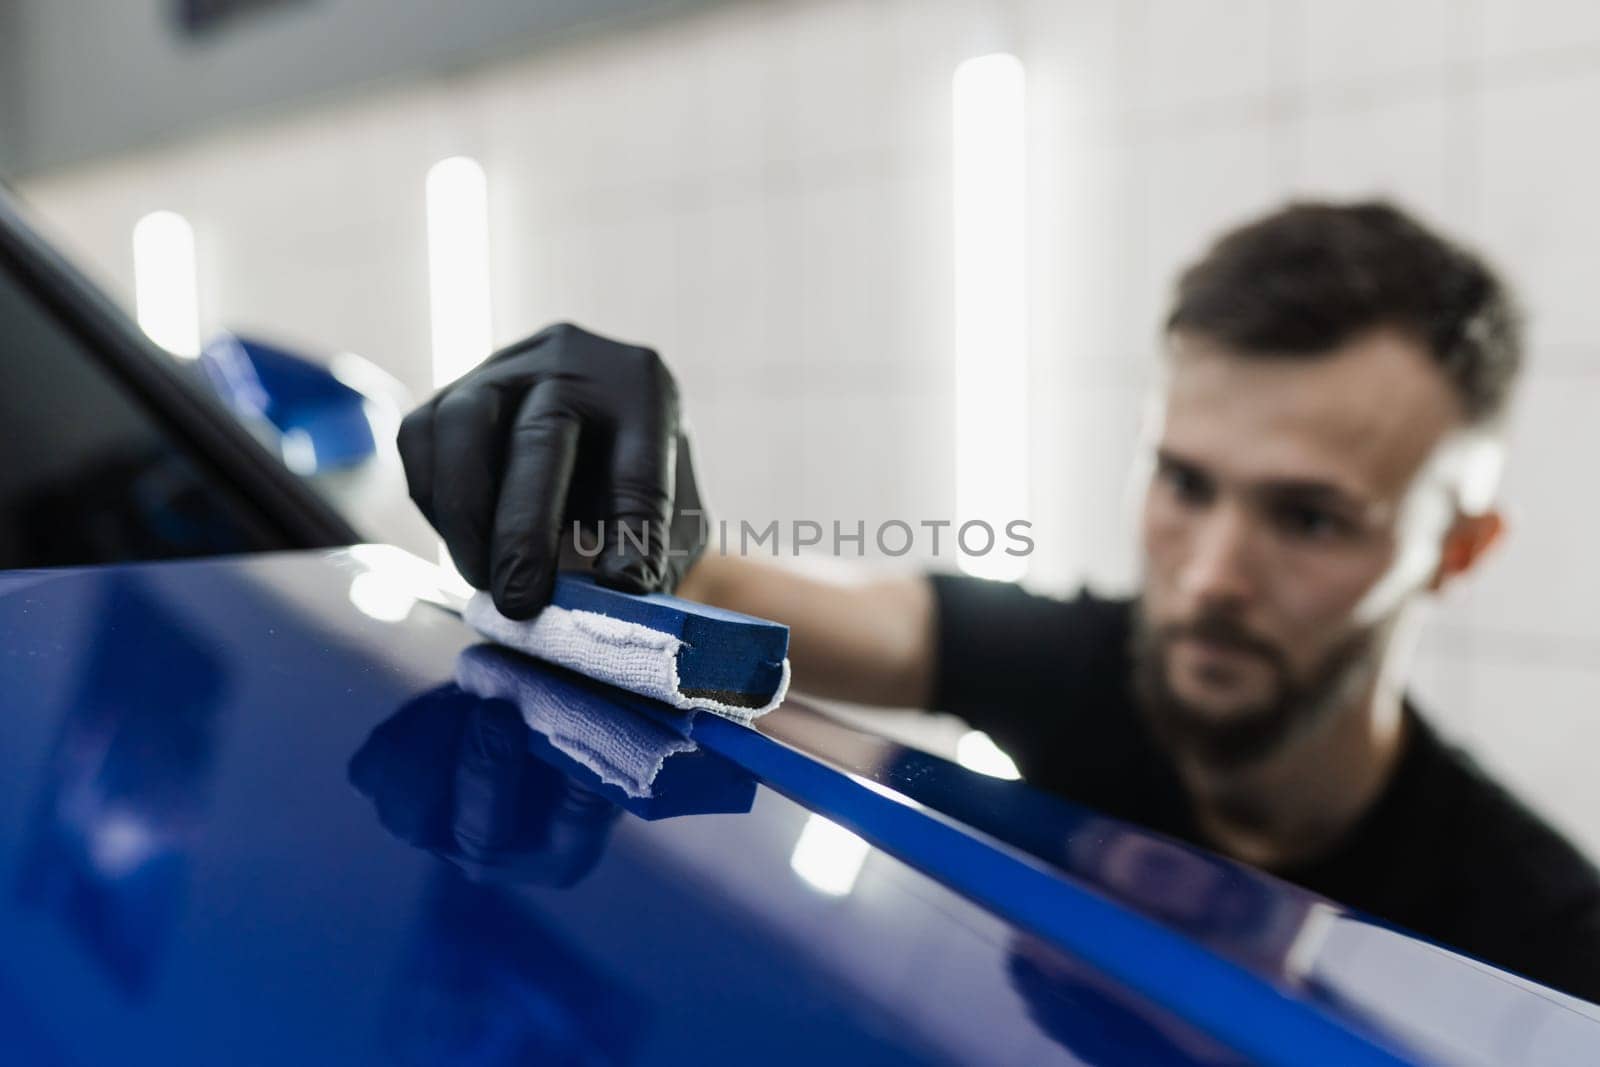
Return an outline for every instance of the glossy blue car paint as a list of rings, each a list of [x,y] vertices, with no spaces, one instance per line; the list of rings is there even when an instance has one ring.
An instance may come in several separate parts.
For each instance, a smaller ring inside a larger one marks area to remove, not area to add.
[[[757,733],[715,718],[684,716],[476,643],[456,617],[433,606],[398,552],[358,550],[0,575],[0,1050],[6,1063],[521,1063],[844,1062],[1153,1063],[1473,1061],[1582,1063],[1600,1059],[1600,1012],[1383,928],[1268,878],[1036,794],[842,729],[794,703],[771,714]],[[847,891],[830,896],[804,875],[797,841],[825,818],[870,842]],[[517,673],[514,697],[474,695],[485,668]],[[643,791],[626,764],[664,754]]]

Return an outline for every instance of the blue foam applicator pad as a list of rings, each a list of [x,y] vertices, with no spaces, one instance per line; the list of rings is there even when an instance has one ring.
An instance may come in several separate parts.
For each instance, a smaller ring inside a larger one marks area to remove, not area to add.
[[[632,594],[604,587],[586,575],[562,574],[557,577],[550,603],[566,609],[592,612],[670,634],[683,642],[677,654],[679,685],[685,696],[706,698],[741,707],[759,707],[767,703],[780,685],[789,642],[788,626],[663,594]]]

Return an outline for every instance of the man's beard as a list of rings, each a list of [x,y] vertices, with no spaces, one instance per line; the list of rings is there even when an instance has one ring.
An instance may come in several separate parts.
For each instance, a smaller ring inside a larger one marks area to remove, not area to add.
[[[1186,623],[1155,627],[1148,619],[1142,601],[1136,606],[1133,642],[1135,694],[1143,716],[1157,738],[1172,754],[1189,756],[1216,770],[1238,769],[1260,761],[1325,727],[1347,704],[1359,697],[1376,675],[1387,623],[1358,631],[1333,648],[1304,678],[1297,678],[1279,649],[1253,634],[1227,614],[1211,614]],[[1270,668],[1274,680],[1271,696],[1257,704],[1217,716],[1196,707],[1174,692],[1166,667],[1173,642],[1184,637],[1201,638],[1253,654]]]

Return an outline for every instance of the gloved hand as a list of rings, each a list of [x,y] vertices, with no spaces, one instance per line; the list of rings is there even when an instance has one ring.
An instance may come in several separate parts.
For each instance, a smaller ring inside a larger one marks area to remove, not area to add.
[[[529,618],[547,602],[563,547],[574,522],[582,524],[581,550],[592,556],[599,523],[601,552],[594,562],[598,581],[630,592],[671,591],[703,550],[707,525],[702,514],[687,443],[680,430],[677,384],[655,351],[602,338],[571,325],[559,323],[497,353],[404,418],[397,441],[413,500],[442,536],[460,572],[473,586],[490,590],[497,608],[510,618]]]

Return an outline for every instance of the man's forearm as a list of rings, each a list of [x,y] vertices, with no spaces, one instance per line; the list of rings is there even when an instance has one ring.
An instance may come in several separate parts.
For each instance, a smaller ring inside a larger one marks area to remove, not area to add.
[[[925,707],[932,696],[936,637],[934,625],[935,604],[930,583],[922,577],[884,579],[860,585],[844,585],[804,576],[771,564],[708,553],[687,573],[677,595],[712,605],[781,622],[791,627],[790,655],[796,687],[823,697],[881,706]]]

